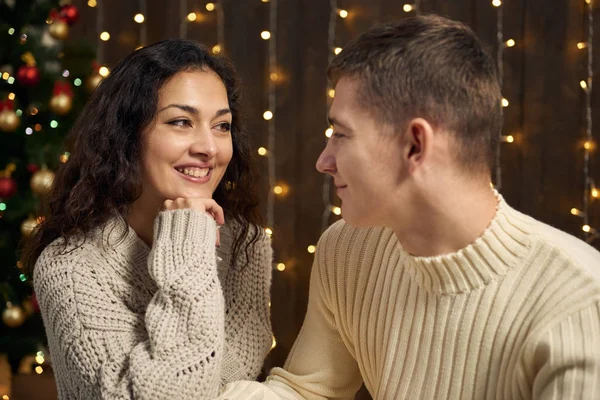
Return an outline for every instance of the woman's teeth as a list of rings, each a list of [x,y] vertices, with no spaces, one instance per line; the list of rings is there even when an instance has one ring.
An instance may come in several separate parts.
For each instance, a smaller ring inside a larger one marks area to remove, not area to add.
[[[210,170],[209,168],[176,168],[177,171],[186,175],[193,177],[203,177],[207,176]]]

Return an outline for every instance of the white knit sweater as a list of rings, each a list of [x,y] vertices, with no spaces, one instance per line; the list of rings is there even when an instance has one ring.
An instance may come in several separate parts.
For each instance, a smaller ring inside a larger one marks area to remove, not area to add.
[[[234,267],[229,268],[231,239],[233,234],[227,226],[221,230],[221,247],[215,252],[216,224],[207,214],[191,210],[175,210],[160,213],[155,222],[153,245],[151,249],[139,239],[133,229],[123,232],[123,224],[111,223],[103,230],[99,229],[79,247],[71,246],[64,252],[62,239],[58,239],[45,249],[35,265],[34,285],[43,317],[60,399],[210,399],[216,395],[223,384],[240,379],[256,379],[272,341],[268,302],[271,278],[272,253],[269,239],[262,232],[259,240],[251,248],[247,259],[244,244]],[[116,241],[125,232],[124,241]]]
[[[372,397],[377,400],[426,399],[488,400],[535,399],[600,399],[600,253],[582,241],[517,212],[500,199],[497,213],[489,228],[472,244],[454,254],[424,258],[412,257],[403,250],[393,232],[384,228],[357,229],[342,221],[332,226],[320,239],[312,272],[308,310],[304,325],[283,369],[274,369],[266,384],[240,382],[228,385],[221,399],[351,399],[363,380]]]

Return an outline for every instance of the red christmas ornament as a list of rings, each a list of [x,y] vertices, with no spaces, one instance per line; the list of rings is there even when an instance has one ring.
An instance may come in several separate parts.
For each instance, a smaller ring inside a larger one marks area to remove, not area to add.
[[[38,68],[33,66],[24,65],[19,68],[17,72],[16,77],[18,83],[24,86],[34,86],[38,84],[40,80],[40,72]]]
[[[10,177],[0,177],[0,198],[5,199],[7,199],[13,196],[17,191],[17,184],[15,180]]]
[[[58,12],[58,14],[68,25],[72,25],[77,22],[77,21],[79,17],[79,12],[76,6],[75,6],[71,4],[67,4],[67,5],[62,6]]]
[[[53,96],[57,96],[61,94],[64,94],[71,98],[73,97],[73,91],[70,82],[63,80],[59,81],[55,81],[52,93]]]
[[[32,164],[28,164],[26,168],[32,174],[38,171],[40,167],[35,164],[31,163]]]
[[[37,296],[36,296],[35,292],[34,292],[31,297],[31,301],[35,312],[38,313],[40,312],[40,309],[39,304],[37,300]]]

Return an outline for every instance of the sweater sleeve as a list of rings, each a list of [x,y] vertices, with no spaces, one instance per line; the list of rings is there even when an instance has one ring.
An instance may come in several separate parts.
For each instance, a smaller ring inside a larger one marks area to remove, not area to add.
[[[536,400],[549,399],[597,399],[600,395],[600,303],[598,301],[567,317],[542,333],[533,345],[532,359],[535,370],[535,375],[533,379],[532,398]]]
[[[311,274],[307,314],[302,328],[283,368],[273,368],[265,383],[236,382],[226,386],[219,399],[251,400],[260,398],[269,399],[303,399],[314,400],[337,399],[352,399],[362,384],[362,378],[356,361],[349,351],[339,331],[337,318],[341,318],[343,313],[335,309],[327,278],[330,274],[335,276],[333,265],[326,265],[326,251],[333,251],[333,246],[329,248],[323,245],[327,241],[322,238],[318,246],[315,260]]]
[[[192,210],[174,210],[160,213],[155,222],[154,243],[148,258],[148,271],[157,288],[146,309],[136,320],[136,313],[129,313],[110,295],[112,291],[104,289],[107,278],[84,265],[81,273],[73,273],[74,298],[55,303],[52,293],[68,289],[69,285],[54,288],[50,291],[42,291],[40,303],[44,309],[46,328],[59,350],[66,373],[72,376],[69,380],[77,380],[68,398],[91,399],[147,399],[156,398],[203,399],[213,398],[219,392],[224,336],[224,301],[217,273],[215,248],[216,224],[208,215]],[[60,313],[66,302],[75,303],[76,311],[74,320],[57,318],[53,313]],[[86,262],[91,264],[91,259],[86,257]]]

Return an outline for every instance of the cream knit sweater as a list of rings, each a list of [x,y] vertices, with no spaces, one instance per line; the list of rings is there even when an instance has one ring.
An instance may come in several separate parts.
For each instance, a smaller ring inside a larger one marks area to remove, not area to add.
[[[207,214],[191,210],[175,210],[160,213],[155,222],[153,248],[148,248],[131,228],[123,232],[122,224],[112,223],[104,230],[98,229],[81,247],[69,246],[67,253],[62,252],[63,239],[59,239],[46,248],[37,262],[34,274],[34,285],[43,317],[60,399],[209,399],[215,396],[222,385],[233,380],[256,379],[272,341],[268,302],[270,286],[272,254],[269,239],[264,235],[251,247],[248,260],[243,247],[235,267],[228,268],[232,233],[226,225],[221,231],[221,247],[215,252],[216,224]],[[116,243],[122,232],[126,234],[123,241]]]
[[[511,209],[500,197],[497,213],[489,228],[474,243],[454,254],[428,258],[412,257],[401,248],[394,233],[384,228],[357,229],[341,221],[332,226],[320,240],[312,272],[308,310],[304,325],[283,369],[274,369],[266,384],[240,382],[228,385],[220,399],[351,399],[363,381],[375,400],[416,399],[499,399],[600,399],[600,253],[584,242]]]

